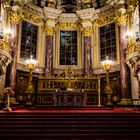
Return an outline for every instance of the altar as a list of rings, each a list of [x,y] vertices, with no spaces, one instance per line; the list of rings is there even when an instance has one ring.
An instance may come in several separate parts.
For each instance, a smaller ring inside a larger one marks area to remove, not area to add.
[[[86,104],[86,93],[78,91],[77,92],[75,91],[57,91],[56,93],[55,91],[54,98],[54,102],[55,100],[54,105],[57,106],[85,106]]]
[[[94,105],[98,105],[100,98],[99,99],[100,91],[100,78],[98,75],[89,77],[85,77],[80,75],[76,75],[68,69],[69,70],[65,72],[64,75],[51,76],[43,77],[39,77],[38,81],[37,100],[37,104],[41,105],[42,104],[57,106],[79,106]]]

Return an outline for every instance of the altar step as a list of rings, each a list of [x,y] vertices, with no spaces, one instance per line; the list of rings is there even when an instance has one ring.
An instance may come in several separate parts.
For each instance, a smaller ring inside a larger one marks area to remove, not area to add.
[[[34,105],[36,106],[28,107],[28,109],[33,110],[70,110],[68,109],[73,110],[112,110],[112,106],[107,106],[109,107],[101,105],[100,106],[96,105],[92,105],[80,106],[59,106],[45,105]]]
[[[0,112],[0,138],[2,138],[2,140],[12,140],[10,139],[17,140],[59,140],[92,140],[96,139],[105,140],[111,139],[110,140],[114,139],[118,140],[132,140],[136,139],[136,137],[140,138],[140,113],[136,112],[127,112],[123,113],[113,112],[68,112],[61,110],[63,111],[49,112],[43,112],[39,111],[33,112],[34,111],[28,112],[14,112],[8,113]]]

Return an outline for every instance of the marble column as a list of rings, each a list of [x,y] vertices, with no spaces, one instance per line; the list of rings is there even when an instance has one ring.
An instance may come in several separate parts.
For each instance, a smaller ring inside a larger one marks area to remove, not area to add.
[[[12,32],[10,40],[11,50],[11,54],[12,60],[10,65],[9,74],[9,86],[11,86],[13,90],[15,90],[16,80],[17,64],[18,47],[18,38],[19,28],[19,24],[21,17],[18,11],[15,9],[15,11],[12,11],[10,18],[11,18],[11,28]]]
[[[48,73],[52,73],[53,65],[53,36],[51,35],[47,35],[46,38],[46,60],[45,64],[46,70],[46,75]]]
[[[46,48],[45,63],[45,75],[48,76],[52,74],[53,70],[53,42],[54,34],[55,20],[53,19],[48,18],[46,24],[46,30],[45,28],[46,36]]]
[[[84,68],[85,76],[89,77],[92,73],[92,69],[91,56],[91,37],[93,32],[92,28],[92,24],[90,20],[91,19],[84,19],[82,24],[83,26],[84,43]]]
[[[120,70],[121,84],[121,88],[122,98],[120,104],[125,105],[132,104],[131,93],[131,87],[130,83],[131,85],[130,76],[130,70],[126,63],[126,45],[125,40],[124,36],[125,37],[124,33],[126,33],[126,29],[127,29],[126,25],[119,25],[119,36],[120,36],[119,40],[119,44],[120,58]]]
[[[84,39],[84,65],[85,75],[89,77],[91,74],[92,67],[91,64],[91,37],[89,36],[85,36]]]
[[[12,48],[11,54],[12,60],[10,66],[10,78],[9,76],[10,82],[9,81],[10,88],[11,86],[13,90],[15,90],[16,80],[17,65],[17,61],[18,47],[18,39],[19,25],[14,23],[13,22],[11,27],[13,32],[13,33],[12,37],[13,36],[11,39],[11,50]]]

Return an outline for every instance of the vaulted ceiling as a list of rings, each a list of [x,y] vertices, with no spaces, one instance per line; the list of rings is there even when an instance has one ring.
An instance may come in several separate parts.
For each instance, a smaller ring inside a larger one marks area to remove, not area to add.
[[[97,9],[104,6],[106,1],[108,0],[32,0],[33,4],[34,4],[38,6],[43,8],[44,6],[51,7],[58,9],[63,9],[61,10],[65,13],[73,13],[77,10],[89,8],[95,7],[93,8]]]

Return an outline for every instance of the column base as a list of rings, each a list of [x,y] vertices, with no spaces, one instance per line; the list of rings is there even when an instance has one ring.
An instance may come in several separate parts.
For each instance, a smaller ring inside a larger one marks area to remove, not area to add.
[[[120,105],[133,105],[133,103],[132,99],[124,98],[122,98],[120,103],[117,104]]]

